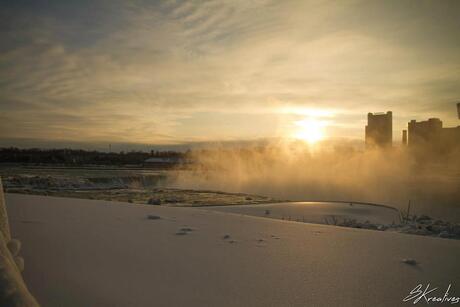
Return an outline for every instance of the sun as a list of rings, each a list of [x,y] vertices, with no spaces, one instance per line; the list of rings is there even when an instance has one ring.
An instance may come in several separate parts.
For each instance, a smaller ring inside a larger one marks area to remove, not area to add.
[[[302,120],[294,122],[297,127],[293,137],[307,142],[313,144],[323,139],[325,135],[324,129],[326,125],[326,122],[311,118],[307,118]]]

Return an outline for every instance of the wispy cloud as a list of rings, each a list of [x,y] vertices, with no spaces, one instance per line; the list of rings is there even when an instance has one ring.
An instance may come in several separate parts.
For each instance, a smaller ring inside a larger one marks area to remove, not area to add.
[[[449,124],[457,123],[451,101],[460,100],[460,23],[458,16],[460,5],[457,1],[425,1],[413,8],[409,2],[353,1],[260,1],[83,1],[70,4],[59,1],[28,4],[7,3],[2,14],[1,35],[5,38],[0,51],[0,104],[3,109],[0,138],[25,137],[153,143],[173,143],[207,139],[238,139],[273,136],[280,130],[273,126],[280,122],[272,115],[282,107],[299,107],[307,109],[334,109],[344,113],[336,119],[336,127],[356,125],[356,119],[370,111],[392,110],[402,115],[395,127],[402,127],[406,120],[405,114],[418,118],[441,116]],[[357,125],[355,129],[334,129],[334,136],[360,137],[362,127]]]

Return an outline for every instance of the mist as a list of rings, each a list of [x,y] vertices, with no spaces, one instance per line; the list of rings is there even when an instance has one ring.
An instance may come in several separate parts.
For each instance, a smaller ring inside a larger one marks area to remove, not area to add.
[[[404,147],[368,150],[357,148],[345,142],[332,145],[318,144],[311,146],[303,142],[283,141],[261,146],[238,148],[215,148],[207,150],[195,150],[190,153],[189,158],[194,162],[189,170],[176,172],[173,184],[179,188],[217,190],[221,191],[250,193],[270,196],[281,200],[318,201],[331,201],[335,200],[377,203],[391,205],[405,212],[411,201],[411,214],[426,214],[434,217],[458,221],[460,217],[460,183],[458,176],[460,165],[457,152],[440,156],[421,154]]]

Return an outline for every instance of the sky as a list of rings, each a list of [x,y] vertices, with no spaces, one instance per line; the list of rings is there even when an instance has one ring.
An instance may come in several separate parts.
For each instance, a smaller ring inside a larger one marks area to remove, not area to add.
[[[302,135],[305,121],[321,126],[323,138],[363,139],[367,113],[393,111],[394,140],[399,142],[401,131],[410,119],[423,120],[437,116],[448,126],[459,126],[455,103],[460,100],[460,1],[354,1],[292,1],[252,0],[164,1],[93,0],[53,1],[0,0],[0,146],[56,146],[66,144],[97,146],[110,143],[117,144],[172,145],[204,142],[254,140]]]

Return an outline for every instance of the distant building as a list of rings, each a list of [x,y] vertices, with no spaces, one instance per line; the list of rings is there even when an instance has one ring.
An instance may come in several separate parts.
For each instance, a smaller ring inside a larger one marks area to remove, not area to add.
[[[409,146],[413,147],[414,146],[422,146],[430,144],[435,144],[439,140],[442,128],[442,121],[437,118],[430,118],[429,120],[417,122],[416,120],[411,120],[408,124],[409,139],[408,142]]]
[[[405,147],[406,146],[408,141],[407,134],[407,130],[403,130],[402,133],[402,143]]]
[[[446,152],[452,150],[453,148],[460,147],[460,127],[443,128],[443,124],[441,120],[437,118],[430,118],[429,120],[417,122],[418,121],[413,120],[408,123],[408,143],[410,147],[416,147],[426,149],[433,149],[431,150]]]
[[[458,117],[460,120],[460,102],[458,103],[457,104],[457,109]]]
[[[367,147],[371,147],[375,146],[380,147],[387,147],[392,146],[392,112],[388,111],[387,113],[368,113],[368,123],[365,128],[365,142]]]

